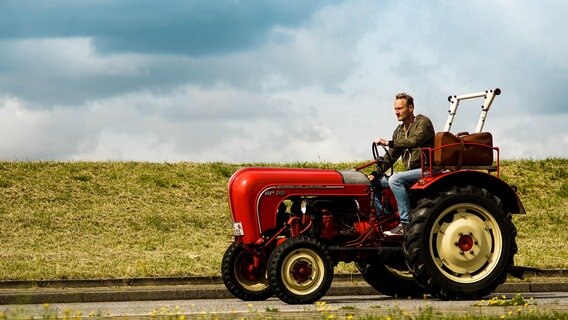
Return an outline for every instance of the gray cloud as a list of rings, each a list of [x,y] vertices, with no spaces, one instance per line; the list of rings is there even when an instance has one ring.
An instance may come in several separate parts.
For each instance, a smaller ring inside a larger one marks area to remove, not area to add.
[[[268,31],[275,25],[294,26],[300,24],[322,5],[323,1],[251,1],[247,2],[233,1],[188,1],[178,0],[163,2],[147,0],[97,1],[67,1],[63,0],[49,1],[18,0],[0,2],[0,37],[7,39],[36,38],[85,37],[93,38],[97,49],[103,52],[135,52],[195,55],[225,54],[246,49],[263,42]]]
[[[389,136],[396,124],[391,108],[395,92],[406,91],[415,95],[418,112],[429,115],[439,130],[445,122],[448,95],[502,87],[485,127],[493,132],[506,157],[560,155],[568,156],[568,138],[564,123],[568,64],[564,4],[555,2],[477,2],[465,5],[442,1],[433,3],[388,1],[284,2],[226,2],[62,1],[2,1],[0,7],[0,134],[11,139],[0,139],[0,153],[6,159],[56,159],[178,161],[298,161],[315,160],[338,161],[370,158],[369,143],[374,136]],[[478,102],[461,105],[455,130],[472,130],[479,112]],[[556,144],[542,144],[543,137],[556,134],[559,138]]]

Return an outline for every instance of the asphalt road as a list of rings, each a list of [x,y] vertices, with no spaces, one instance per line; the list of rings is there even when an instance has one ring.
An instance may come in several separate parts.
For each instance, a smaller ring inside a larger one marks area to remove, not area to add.
[[[0,311],[9,316],[13,315],[19,317],[43,317],[47,315],[57,315],[61,317],[88,316],[98,316],[111,317],[122,316],[130,318],[150,316],[167,317],[175,315],[184,315],[204,319],[213,318],[270,317],[274,318],[285,317],[319,318],[332,314],[339,316],[352,315],[356,317],[370,315],[408,314],[413,315],[429,310],[433,313],[471,315],[502,315],[523,314],[549,311],[553,310],[568,313],[568,292],[535,292],[521,295],[528,304],[523,306],[488,306],[488,300],[462,301],[443,301],[429,298],[421,299],[397,299],[381,295],[354,295],[326,296],[317,303],[308,305],[288,305],[275,298],[259,302],[246,302],[235,298],[223,299],[205,299],[111,302],[69,303],[12,305],[0,305]],[[512,298],[516,294],[505,294],[505,300],[499,292],[492,296],[499,300],[504,301]]]
[[[260,315],[275,318],[285,317],[304,318],[310,317],[327,318],[327,314],[356,316],[365,315],[416,314],[425,310],[443,313],[509,315],[516,313],[541,312],[553,310],[562,311],[568,314],[568,279],[566,270],[540,270],[523,281],[511,280],[498,287],[496,293],[482,301],[443,301],[427,297],[423,299],[397,299],[379,294],[361,279],[360,275],[337,275],[328,293],[318,303],[307,305],[288,305],[275,298],[259,302],[246,302],[232,297],[218,277],[199,277],[164,279],[95,280],[37,281],[0,281],[0,318],[4,315],[9,319],[37,317],[42,318],[88,316],[124,316],[129,318],[153,315],[164,318],[176,315],[194,316],[201,319],[220,318],[256,318]],[[509,300],[518,293],[527,306],[490,307],[487,299],[494,298],[503,301]]]

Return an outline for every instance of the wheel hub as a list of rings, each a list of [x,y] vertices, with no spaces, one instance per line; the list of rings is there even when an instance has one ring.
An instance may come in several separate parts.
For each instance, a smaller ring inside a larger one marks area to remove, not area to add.
[[[310,277],[313,271],[311,266],[308,262],[304,261],[299,261],[298,263],[294,265],[291,271],[292,275],[292,276],[297,282],[301,283],[307,281]]]
[[[232,273],[236,282],[242,286],[245,290],[256,293],[264,291],[268,286],[268,280],[266,274],[266,266],[262,263],[255,263],[255,258],[247,251],[241,250],[233,263],[234,269]]]
[[[318,287],[324,280],[326,274],[322,259],[313,250],[305,248],[300,248],[284,258],[282,268],[282,279],[285,286],[293,293],[303,295],[307,295],[316,290]]]
[[[258,281],[262,276],[260,270],[257,270],[254,266],[252,259],[249,261],[247,261],[241,265],[241,272],[240,272],[243,278],[247,280],[252,282],[254,281]]]
[[[483,221],[476,216],[471,214],[461,214],[455,216],[453,221],[443,224],[438,233],[437,242],[438,250],[441,259],[445,266],[455,273],[462,274],[467,274],[475,272],[487,262],[488,246],[483,246],[491,242],[490,237],[485,229],[485,225]]]
[[[471,235],[462,235],[459,237],[458,244],[458,245],[461,251],[470,251],[472,248],[474,244],[474,241]]]

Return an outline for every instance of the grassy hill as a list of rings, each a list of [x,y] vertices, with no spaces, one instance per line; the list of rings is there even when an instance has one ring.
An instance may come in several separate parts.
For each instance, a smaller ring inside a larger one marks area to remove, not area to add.
[[[178,163],[174,164],[127,162],[0,162],[0,280],[13,279],[60,279],[158,277],[204,275],[218,275],[220,260],[232,236],[231,221],[226,200],[226,185],[231,174],[243,165],[219,163]],[[568,159],[506,161],[502,163],[502,178],[518,186],[519,194],[528,214],[513,217],[519,232],[517,240],[520,249],[516,257],[517,264],[545,268],[568,268],[568,179]],[[297,163],[271,166],[311,167],[343,169],[351,168],[358,163]],[[264,167],[269,164],[253,164]]]

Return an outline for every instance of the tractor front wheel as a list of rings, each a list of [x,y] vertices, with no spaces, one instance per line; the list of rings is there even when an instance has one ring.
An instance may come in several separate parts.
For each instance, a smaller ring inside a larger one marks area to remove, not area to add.
[[[491,293],[505,281],[508,269],[512,264],[517,248],[515,240],[516,232],[510,213],[506,212],[500,199],[492,195],[486,190],[471,186],[455,188],[436,196],[422,200],[412,214],[412,218],[407,230],[403,247],[408,265],[416,280],[433,296],[444,299],[478,299]]]
[[[326,247],[319,240],[304,236],[298,236],[285,241],[273,251],[268,263],[268,277],[270,285],[276,296],[286,303],[293,304],[307,304],[312,303],[320,299],[328,290],[331,285],[333,278],[333,267],[332,258]]]
[[[262,301],[272,296],[272,291],[269,286],[266,274],[266,263],[261,261],[255,263],[254,255],[244,247],[242,243],[234,242],[228,247],[223,257],[221,269],[223,282],[230,293],[239,299],[247,301]]]

